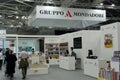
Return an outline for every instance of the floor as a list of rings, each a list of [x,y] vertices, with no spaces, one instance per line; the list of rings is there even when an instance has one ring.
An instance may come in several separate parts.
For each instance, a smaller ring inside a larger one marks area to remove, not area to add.
[[[43,76],[43,74],[39,75],[28,75],[26,79],[24,80],[96,80],[98,79],[87,76],[83,74],[83,70],[68,71],[63,69],[61,69],[57,66],[50,66],[49,71],[49,73],[48,74],[44,74]],[[16,71],[16,72],[14,76],[13,80],[22,80],[22,77],[20,72],[17,68]],[[0,80],[10,80],[8,78],[4,76],[4,67],[0,72]]]

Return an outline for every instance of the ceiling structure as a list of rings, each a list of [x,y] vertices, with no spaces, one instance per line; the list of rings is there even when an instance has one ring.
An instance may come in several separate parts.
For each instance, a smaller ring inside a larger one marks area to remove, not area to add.
[[[118,0],[0,0],[0,29],[6,29],[8,33],[13,33],[22,34],[20,33],[27,34],[33,33],[38,34],[45,34],[44,30],[45,31],[51,31],[60,30],[75,31],[79,29],[71,29],[61,28],[63,29],[53,28],[51,29],[50,27],[46,28],[43,27],[45,26],[39,27],[31,26],[33,27],[28,26],[27,21],[28,23],[28,17],[30,13],[34,8],[36,5],[51,6],[63,7],[72,8],[76,8],[93,9],[99,9],[106,10],[106,13],[107,21],[103,23],[101,23],[94,25],[86,27],[86,29],[99,29],[94,27],[99,26],[107,23],[108,22],[119,21],[120,19],[120,1]]]

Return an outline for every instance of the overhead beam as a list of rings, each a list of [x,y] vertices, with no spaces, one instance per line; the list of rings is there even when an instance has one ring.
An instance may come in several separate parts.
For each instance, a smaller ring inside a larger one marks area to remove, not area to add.
[[[34,7],[24,2],[19,0],[14,0],[17,2],[25,5],[30,7]]]
[[[64,0],[63,2],[62,0],[61,7],[68,7],[75,3],[77,0]]]

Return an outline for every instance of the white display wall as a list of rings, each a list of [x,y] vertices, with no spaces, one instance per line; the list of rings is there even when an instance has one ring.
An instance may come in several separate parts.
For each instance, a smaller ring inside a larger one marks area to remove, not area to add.
[[[111,60],[111,58],[113,55],[114,51],[118,51],[120,49],[119,45],[120,43],[119,39],[120,41],[120,35],[119,37],[120,31],[119,33],[120,28],[119,27],[120,23],[113,23],[111,24],[106,25],[102,26],[101,27],[101,34],[102,32],[101,40],[101,58],[108,60]],[[112,46],[108,48],[104,46],[106,45],[104,44],[105,42],[105,35],[112,35],[112,45],[111,43]]]
[[[39,51],[39,44],[38,46],[39,42],[38,39],[31,39],[27,38],[29,39],[26,38],[24,39],[18,39],[18,46],[24,47],[28,47],[29,46],[35,49],[35,51]]]
[[[85,57],[86,59],[88,52],[88,50],[91,49],[93,50],[94,55],[100,55],[100,39],[101,33],[102,32],[93,30],[87,31],[89,30],[83,30],[85,31],[80,31],[67,34],[62,35],[59,37],[63,37],[59,39],[63,39],[60,41],[65,42],[68,41],[69,48],[69,52],[71,53],[70,48],[73,47],[74,47],[73,44],[73,39],[77,37],[82,37],[82,48],[80,49],[74,49],[74,50],[76,53],[78,58],[81,58],[81,66],[83,70],[84,64],[83,66],[84,60]],[[63,40],[64,38],[64,41]]]

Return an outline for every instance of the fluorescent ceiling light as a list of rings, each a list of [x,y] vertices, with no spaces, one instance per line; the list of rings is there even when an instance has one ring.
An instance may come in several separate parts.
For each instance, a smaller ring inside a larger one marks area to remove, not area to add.
[[[100,3],[101,6],[103,6],[103,3]]]
[[[113,7],[116,5],[114,4],[110,5]]]
[[[20,17],[16,16],[16,20],[17,19]]]

